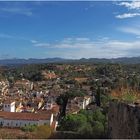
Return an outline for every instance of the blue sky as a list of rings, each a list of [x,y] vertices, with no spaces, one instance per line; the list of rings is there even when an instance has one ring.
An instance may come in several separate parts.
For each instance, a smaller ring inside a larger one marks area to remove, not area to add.
[[[140,56],[140,1],[122,1],[118,2],[112,1],[92,1],[88,2],[84,1],[55,2],[44,1],[24,2],[17,2],[19,1],[11,2],[2,2],[1,0],[0,5],[0,59],[17,58],[51,58],[56,57],[77,59],[82,58],[108,58],[125,57]]]

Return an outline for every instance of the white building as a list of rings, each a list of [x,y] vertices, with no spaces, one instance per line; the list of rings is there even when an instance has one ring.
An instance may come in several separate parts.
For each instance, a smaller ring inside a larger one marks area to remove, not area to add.
[[[0,125],[4,127],[21,127],[29,125],[39,125],[37,126],[47,124],[51,126],[53,122],[53,114],[51,113],[44,114],[32,113],[22,113],[10,112],[6,112],[2,111],[1,113],[0,111]]]
[[[84,98],[84,102],[85,106],[89,105],[92,101],[92,97],[90,96],[85,96]]]
[[[9,101],[4,101],[3,106],[3,110],[7,112],[15,112],[15,101],[13,101],[7,100]]]
[[[81,109],[85,109],[87,105],[89,105],[92,101],[92,97],[90,96],[86,96],[84,97],[76,97],[75,100],[77,101],[79,109],[80,108]]]
[[[45,106],[45,109],[50,110],[52,109],[53,105],[53,103],[51,102],[47,102]]]
[[[55,102],[51,96],[47,101],[45,105],[45,109],[50,110],[52,109],[54,104],[55,104]]]

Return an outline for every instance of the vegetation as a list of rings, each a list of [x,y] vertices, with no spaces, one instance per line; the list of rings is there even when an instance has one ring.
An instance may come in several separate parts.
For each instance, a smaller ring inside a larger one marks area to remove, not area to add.
[[[139,94],[135,91],[131,89],[132,90],[127,90],[119,91],[119,93],[116,92],[118,91],[113,91],[112,96],[112,98],[127,102],[128,103],[133,103],[137,101],[138,99],[139,101]]]
[[[19,67],[6,67],[1,70],[0,77],[2,79],[6,79],[10,82],[10,86],[13,86],[16,81],[22,79],[22,78],[27,79],[36,83],[40,83],[37,81],[43,81],[47,82],[43,85],[39,85],[37,84],[39,88],[45,90],[49,89],[48,82],[42,75],[42,71],[54,71],[57,76],[58,74],[59,80],[48,80],[52,84],[51,88],[57,93],[56,86],[57,84],[58,89],[62,89],[56,100],[57,104],[60,105],[60,122],[58,130],[62,131],[66,134],[68,132],[81,138],[106,138],[107,132],[107,121],[106,116],[108,112],[108,104],[111,99],[114,98],[125,101],[129,103],[133,103],[139,99],[140,99],[140,64],[108,64],[106,63],[98,64],[87,63],[83,64],[73,63],[71,64],[41,64],[23,65]],[[68,102],[76,97],[81,97],[85,95],[90,95],[96,98],[93,104],[98,108],[94,110],[82,110],[77,114],[66,114],[66,110]],[[22,128],[23,132],[36,134],[36,138],[48,138],[52,131],[48,126],[42,126],[38,127],[34,126],[27,126]],[[75,78],[87,78],[87,81],[82,82],[78,82]],[[89,91],[83,88],[84,86],[90,87]]]
[[[25,126],[21,128],[22,131],[27,133],[31,133],[29,134],[33,136],[32,137],[40,139],[45,139],[50,137],[53,131],[50,127],[51,126],[45,125],[38,126],[36,125],[27,125],[29,126]]]
[[[22,131],[27,132],[33,132],[37,129],[37,125],[27,125],[29,126],[25,126],[21,128]]]
[[[38,126],[36,130],[35,131],[35,138],[42,139],[46,139],[50,137],[53,131],[52,130],[48,125],[41,125],[43,126]]]
[[[136,101],[136,99],[137,99],[135,95],[129,92],[128,93],[124,93],[122,96],[122,100],[126,101],[130,103],[134,103],[132,102]]]
[[[106,137],[106,130],[105,132],[106,126],[106,119],[105,114],[104,114],[99,110],[101,109],[96,109],[94,112],[89,110],[82,110],[77,114],[72,114],[68,115],[61,120],[60,124],[60,128],[59,126],[58,130],[65,131],[71,131],[76,132],[76,133],[81,135],[81,138],[101,138]]]
[[[62,117],[66,115],[66,109],[68,101],[69,100],[75,98],[73,97],[77,97],[84,96],[84,93],[80,91],[72,89],[72,90],[69,91],[64,94],[62,94],[59,96],[58,96],[56,101],[59,106],[60,104],[60,116]]]

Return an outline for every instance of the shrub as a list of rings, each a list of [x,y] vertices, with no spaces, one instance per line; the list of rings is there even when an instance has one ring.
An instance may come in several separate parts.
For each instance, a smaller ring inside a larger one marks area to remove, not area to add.
[[[82,114],[69,114],[71,115],[67,115],[60,123],[60,130],[61,130],[64,131],[62,130],[67,131],[76,131],[82,126],[86,124],[87,120],[86,116]]]
[[[99,138],[103,136],[104,134],[104,127],[102,123],[98,121],[95,121],[95,123],[93,127],[93,133],[94,137]]]
[[[126,93],[122,95],[122,100],[123,100],[129,103],[134,103],[132,102],[136,101],[136,97],[133,93],[129,92]]]
[[[22,131],[27,132],[33,132],[37,129],[37,125],[27,125],[29,126],[25,126],[21,128]]]
[[[78,129],[78,133],[81,134],[83,138],[91,138],[93,134],[92,126],[88,123],[84,125]]]
[[[53,131],[52,130],[50,127],[51,126],[45,125],[41,125],[43,126],[38,126],[36,130],[35,131],[35,136],[36,134],[35,138],[44,139],[46,139],[50,137]]]

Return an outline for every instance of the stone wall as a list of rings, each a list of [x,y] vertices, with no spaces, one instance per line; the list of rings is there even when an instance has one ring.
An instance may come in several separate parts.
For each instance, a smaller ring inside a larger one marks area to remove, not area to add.
[[[125,103],[124,102],[120,102],[116,100],[112,100],[109,105],[108,120],[108,126],[109,138],[117,138],[115,139],[124,138],[140,138],[140,106],[138,103],[137,105]]]

